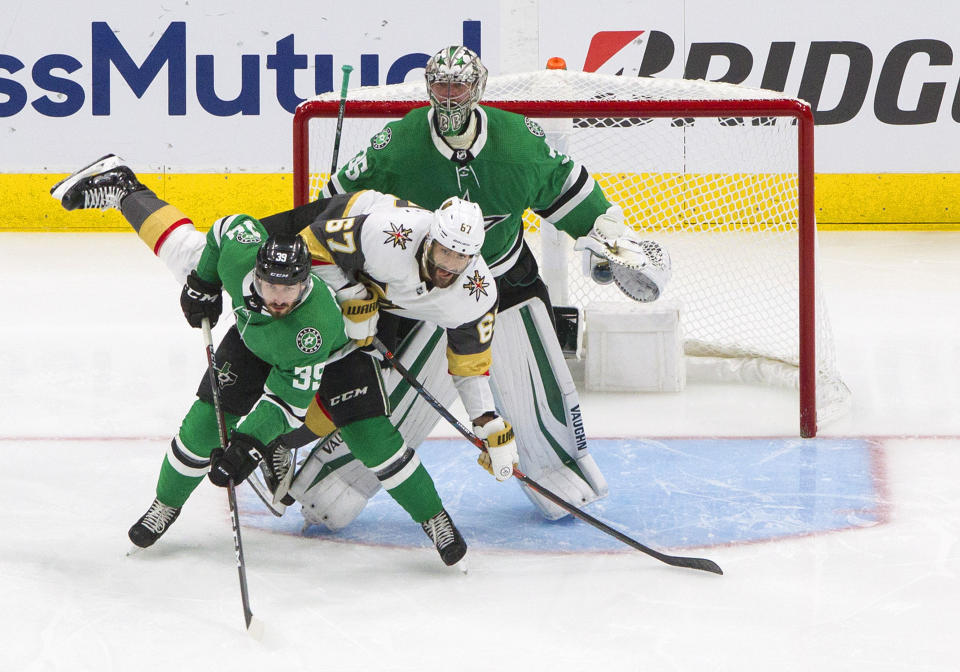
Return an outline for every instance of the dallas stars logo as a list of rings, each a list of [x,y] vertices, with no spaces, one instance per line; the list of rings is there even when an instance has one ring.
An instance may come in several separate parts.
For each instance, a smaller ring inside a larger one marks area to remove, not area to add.
[[[534,135],[538,137],[545,137],[545,133],[540,125],[535,121],[524,116],[524,121],[526,126],[530,132]]]
[[[479,302],[481,296],[488,296],[486,289],[489,285],[484,276],[480,275],[478,270],[475,270],[473,276],[468,278],[466,282],[461,286],[465,289],[469,290],[469,294]]]
[[[499,224],[505,220],[509,218],[509,215],[488,215],[483,217],[485,231],[489,231],[490,229]],[[465,198],[464,200],[470,200]]]
[[[216,375],[219,387],[221,388],[233,385],[237,379],[237,375],[230,371],[231,366],[230,362],[226,362],[220,367],[215,367]]]
[[[372,140],[372,146],[377,150],[382,149],[388,145],[392,136],[392,130],[388,127],[387,127],[375,135]]]
[[[384,245],[392,243],[394,248],[399,247],[404,251],[406,248],[406,244],[412,240],[410,236],[412,232],[412,228],[405,228],[401,225],[390,223],[390,229],[382,231],[387,235]]]
[[[306,327],[297,334],[296,341],[297,347],[304,353],[310,354],[319,350],[322,344],[323,340],[319,331],[312,327]]]

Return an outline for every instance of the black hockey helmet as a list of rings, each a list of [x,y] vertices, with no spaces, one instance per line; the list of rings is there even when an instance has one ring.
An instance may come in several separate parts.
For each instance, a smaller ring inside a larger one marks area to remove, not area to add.
[[[257,252],[255,272],[257,279],[275,284],[292,285],[306,281],[309,276],[311,268],[311,256],[305,241],[300,235],[294,234],[275,233],[270,235]]]

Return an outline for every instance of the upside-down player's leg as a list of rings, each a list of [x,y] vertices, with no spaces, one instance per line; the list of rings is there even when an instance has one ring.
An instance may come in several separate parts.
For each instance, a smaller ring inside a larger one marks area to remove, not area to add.
[[[196,231],[190,219],[174,206],[164,201],[139,181],[134,172],[117,156],[108,154],[57,183],[51,190],[51,194],[66,210],[85,209],[118,209],[144,243],[167,265],[178,282],[183,283],[190,272],[195,268],[204,247],[205,235]]]
[[[547,308],[540,298],[534,297],[499,312],[493,346],[493,364],[491,368],[491,385],[498,409],[514,425],[521,469],[528,476],[574,505],[580,506],[605,496],[608,492],[606,481],[589,453],[576,389],[557,340]],[[524,492],[548,519],[555,519],[568,515],[566,511],[523,486]]]

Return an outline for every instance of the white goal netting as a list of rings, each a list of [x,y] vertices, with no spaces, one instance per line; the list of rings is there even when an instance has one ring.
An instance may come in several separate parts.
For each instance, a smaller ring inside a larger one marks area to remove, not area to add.
[[[812,120],[807,105],[774,92],[712,82],[639,78],[547,70],[489,78],[483,102],[525,114],[542,125],[552,146],[584,163],[611,201],[623,207],[629,224],[644,237],[656,239],[667,248],[673,260],[673,277],[663,297],[681,304],[684,348],[693,369],[712,377],[792,385],[801,388],[801,422],[805,436],[816,431],[810,420],[814,395],[821,424],[845,411],[850,393],[839,377],[827,311],[816,283],[816,244],[812,194]],[[572,253],[572,241],[548,228],[542,235],[540,219],[527,210],[524,218],[529,242],[536,251],[555,304],[585,307],[596,301],[629,301],[613,286],[599,286],[583,276],[579,254]],[[300,105],[295,122],[295,181],[302,186],[298,198],[316,198],[329,176],[339,96],[328,94]],[[339,149],[340,165],[359,152],[385,123],[426,102],[424,85],[420,83],[364,88],[350,92]]]

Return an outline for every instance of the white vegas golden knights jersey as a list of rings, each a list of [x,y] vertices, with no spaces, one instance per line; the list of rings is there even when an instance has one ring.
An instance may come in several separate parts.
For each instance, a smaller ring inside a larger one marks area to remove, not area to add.
[[[437,288],[422,279],[420,269],[423,239],[428,235],[433,213],[390,195],[369,190],[344,194],[312,203],[298,209],[313,208],[301,222],[310,224],[301,230],[313,257],[314,270],[334,291],[358,282],[363,282],[380,296],[380,309],[412,319],[434,323],[447,331],[449,372],[460,377],[486,374],[490,364],[490,351],[497,301],[496,284],[483,258],[479,254],[453,284],[445,288]]]

